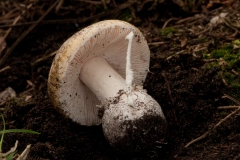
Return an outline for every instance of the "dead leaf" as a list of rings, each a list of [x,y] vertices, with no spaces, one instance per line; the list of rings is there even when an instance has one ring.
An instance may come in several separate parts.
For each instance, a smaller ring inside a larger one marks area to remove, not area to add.
[[[187,42],[187,38],[185,38],[181,40],[181,46],[182,48],[186,46]]]

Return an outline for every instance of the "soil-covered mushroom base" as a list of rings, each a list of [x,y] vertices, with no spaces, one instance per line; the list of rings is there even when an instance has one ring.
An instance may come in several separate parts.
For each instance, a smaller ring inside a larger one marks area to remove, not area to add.
[[[141,88],[137,88],[137,87],[133,87],[131,95],[133,100],[133,105],[127,103],[129,96],[124,92],[119,96],[119,100],[116,100],[116,103],[112,103],[108,105],[105,109],[104,114],[102,120],[102,126],[105,137],[117,152],[126,153],[131,153],[144,151],[154,147],[157,141],[161,141],[165,137],[167,124],[166,120],[158,103]]]

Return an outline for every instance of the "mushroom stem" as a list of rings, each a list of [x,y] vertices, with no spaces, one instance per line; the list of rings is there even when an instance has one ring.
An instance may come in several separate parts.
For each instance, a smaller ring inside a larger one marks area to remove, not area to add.
[[[126,80],[127,90],[126,92],[128,96],[128,105],[135,107],[134,106],[134,101],[132,95],[132,86],[133,76],[133,72],[131,68],[131,51],[133,36],[134,35],[133,32],[131,32],[124,38],[127,39],[129,41],[128,44],[127,52],[126,63]]]
[[[80,73],[80,79],[97,97],[101,102],[105,102],[105,101],[115,97],[118,96],[119,91],[122,90],[126,90],[126,86],[125,79],[114,70],[108,63],[104,58],[98,57],[94,57],[84,63]]]

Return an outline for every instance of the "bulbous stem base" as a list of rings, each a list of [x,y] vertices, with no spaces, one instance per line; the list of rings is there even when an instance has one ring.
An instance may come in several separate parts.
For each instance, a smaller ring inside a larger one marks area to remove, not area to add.
[[[129,106],[126,102],[127,95],[125,94],[120,95],[119,100],[116,104],[110,104],[105,110],[102,121],[102,125],[104,134],[109,143],[114,147],[116,151],[121,152],[138,152],[144,150],[149,149],[156,145],[156,141],[159,141],[165,137],[166,130],[167,126],[166,120],[158,103],[142,89],[135,89],[133,92],[134,103],[134,107]]]

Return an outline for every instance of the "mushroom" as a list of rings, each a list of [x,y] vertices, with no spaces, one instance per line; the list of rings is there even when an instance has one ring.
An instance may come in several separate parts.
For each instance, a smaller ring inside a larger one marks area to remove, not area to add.
[[[150,52],[146,40],[140,31],[134,26],[126,22],[118,20],[106,20],[91,25],[76,33],[65,42],[58,51],[52,64],[49,75],[48,84],[48,90],[49,96],[55,107],[59,108],[66,115],[79,124],[89,126],[102,124],[103,132],[108,141],[117,151],[128,152],[136,152],[153,146],[155,142],[164,137],[166,126],[166,120],[159,104],[144,90],[142,86],[148,72],[150,57]],[[131,64],[132,70],[126,69],[126,57],[127,49],[131,51],[131,56],[127,56],[132,60]],[[133,34],[133,38],[128,38],[129,43],[124,39],[131,31]],[[130,83],[126,84],[125,79],[129,80],[126,76],[126,72],[130,75]]]

